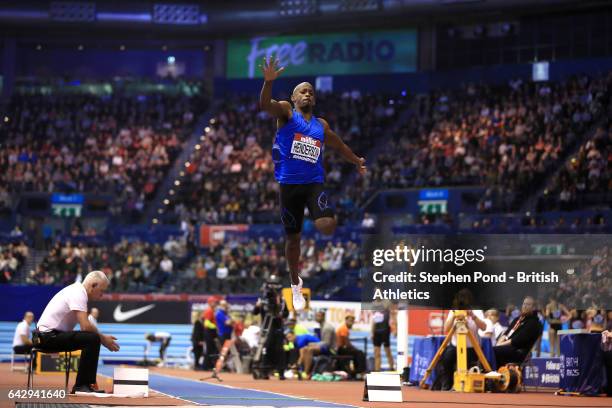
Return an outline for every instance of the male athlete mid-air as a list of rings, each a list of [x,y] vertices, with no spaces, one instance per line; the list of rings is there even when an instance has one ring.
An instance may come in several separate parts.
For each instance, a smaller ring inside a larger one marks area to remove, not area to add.
[[[314,220],[316,228],[323,234],[332,235],[336,227],[336,220],[323,187],[324,180],[323,155],[324,145],[333,148],[346,160],[356,165],[360,175],[366,174],[365,158],[357,157],[330,127],[326,120],[313,116],[313,108],[315,104],[315,94],[312,84],[305,82],[298,84],[293,91],[291,98],[294,108],[288,101],[277,101],[272,98],[272,83],[285,68],[278,66],[278,60],[264,58],[262,66],[264,82],[260,95],[260,107],[274,117],[277,122],[277,131],[272,151],[272,156],[275,166],[275,176],[280,185],[280,198],[281,218],[286,234],[285,253],[290,271],[293,305],[295,310],[302,310],[305,306],[305,300],[301,292],[303,282],[299,275],[300,241],[305,205]]]

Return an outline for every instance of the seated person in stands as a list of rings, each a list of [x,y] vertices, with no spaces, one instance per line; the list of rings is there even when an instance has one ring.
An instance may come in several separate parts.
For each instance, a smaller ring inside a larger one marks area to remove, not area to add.
[[[446,348],[439,363],[436,367],[437,372],[437,376],[431,390],[448,390],[452,389],[453,385],[454,372],[456,368],[457,356],[457,335],[454,334],[449,345]],[[475,339],[480,339],[479,330],[484,338],[490,338],[493,331],[493,325],[490,320],[486,319],[482,310],[466,310],[467,314],[467,327]],[[478,358],[469,338],[467,340],[468,354],[468,368],[478,364]],[[444,332],[448,334],[456,322],[456,315],[454,310],[450,310],[444,324]]]
[[[496,358],[497,366],[500,367],[509,363],[514,363],[519,364],[523,362],[542,333],[543,329],[537,315],[535,299],[528,295],[524,300],[521,309],[521,314],[510,323],[508,328],[498,340],[494,349]]]
[[[159,366],[163,366],[165,362],[166,356],[166,350],[170,343],[172,338],[171,334],[167,332],[157,331],[159,332],[149,333],[145,334],[145,339],[147,340],[147,344],[145,348],[145,360],[147,356],[153,343],[160,343],[159,354],[160,359]]]
[[[14,354],[29,354],[33,346],[31,338],[31,334],[30,327],[34,319],[34,315],[31,311],[27,311],[24,315],[23,319],[17,326],[15,330],[14,337],[12,345]]]
[[[348,372],[351,377],[355,378],[366,371],[366,360],[364,352],[353,345],[350,339],[350,332],[355,320],[355,316],[347,314],[345,318],[345,323],[336,330],[336,339],[337,355],[346,355],[351,356],[354,364],[354,368],[352,371],[348,364],[342,364],[344,371]]]
[[[315,314],[315,319],[320,325],[319,333],[321,341],[309,344],[301,350],[300,358],[303,365],[305,376],[309,379],[312,375],[313,361],[315,356],[324,355],[328,355],[331,353],[335,353],[336,339],[336,332],[333,326],[329,323],[325,321],[325,311],[320,311]]]

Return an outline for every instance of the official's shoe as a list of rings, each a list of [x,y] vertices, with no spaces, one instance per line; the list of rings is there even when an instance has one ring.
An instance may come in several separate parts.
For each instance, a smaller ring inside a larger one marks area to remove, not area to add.
[[[92,393],[90,394],[97,393],[104,393],[104,391],[102,390],[98,390],[94,389],[91,385],[75,385],[72,389],[71,394],[76,394],[77,392],[82,393]]]

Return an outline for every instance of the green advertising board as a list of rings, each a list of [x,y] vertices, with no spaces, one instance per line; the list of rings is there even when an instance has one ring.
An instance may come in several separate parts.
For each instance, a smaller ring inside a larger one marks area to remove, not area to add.
[[[417,54],[417,35],[414,29],[389,31],[368,31],[353,33],[323,34],[300,36],[257,37],[249,39],[229,40],[227,48],[227,78],[233,79],[242,78],[261,78],[262,74],[259,66],[265,57],[272,55],[278,58],[281,66],[286,67],[283,76],[308,76],[354,74],[397,73],[414,72],[416,68]]]

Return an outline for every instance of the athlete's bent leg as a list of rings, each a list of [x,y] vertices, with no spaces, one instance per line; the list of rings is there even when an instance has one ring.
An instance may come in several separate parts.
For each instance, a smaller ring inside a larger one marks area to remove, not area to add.
[[[315,220],[315,226],[319,232],[325,235],[332,235],[335,231],[337,224],[337,220],[333,217],[322,217]]]

